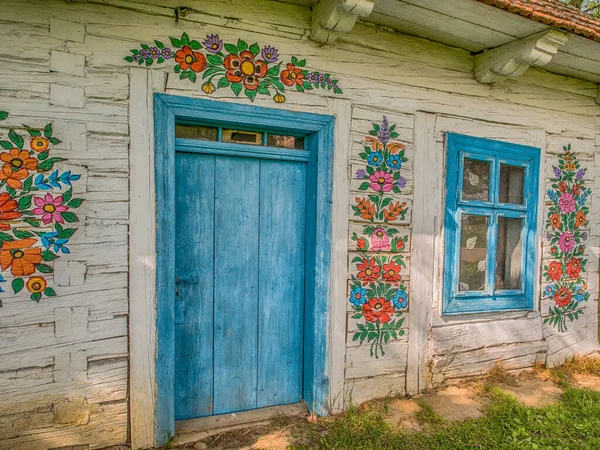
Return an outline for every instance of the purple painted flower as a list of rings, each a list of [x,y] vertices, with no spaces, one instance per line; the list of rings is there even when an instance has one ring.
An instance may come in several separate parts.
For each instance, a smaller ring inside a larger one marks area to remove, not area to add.
[[[402,176],[401,175],[397,182],[397,184],[399,188],[403,188],[405,187],[407,183],[406,179]]]
[[[326,82],[327,86],[331,86],[333,85],[333,81],[332,79],[328,77],[327,79],[326,77]]]
[[[158,59],[161,55],[161,50],[157,47],[152,47],[149,49],[150,55],[150,57],[154,59]]]
[[[132,54],[131,57],[133,61],[134,62],[138,62],[140,57],[139,54]]]
[[[562,174],[562,171],[557,167],[552,168],[554,169],[554,174],[556,178],[560,178]]]
[[[583,232],[581,236],[582,238],[582,240],[587,240],[588,235],[587,234],[586,232]]]
[[[564,192],[561,196],[559,200],[559,205],[561,212],[566,213],[571,213],[575,211],[575,200],[572,194],[567,192]]]
[[[573,237],[573,233],[567,232],[560,235],[558,243],[560,248],[562,252],[567,253],[571,252],[573,250],[575,243],[575,241]]]
[[[317,73],[317,83],[321,84],[325,83],[325,75],[321,73]]]
[[[383,120],[381,126],[380,125],[379,137],[378,135],[380,142],[384,145],[386,145],[389,140],[390,135],[389,124],[387,119],[386,116],[383,116]]]
[[[166,60],[171,59],[174,57],[174,53],[172,49],[167,47],[166,47],[162,49],[161,56]]]
[[[317,78],[318,80],[317,74],[314,72],[309,72],[307,76],[307,79],[309,83],[313,84],[317,83]]]
[[[216,53],[220,52],[223,47],[223,41],[219,38],[218,34],[206,35],[206,39],[202,43],[207,51],[211,53]]]
[[[356,172],[356,178],[361,179],[366,178],[367,175],[365,170],[363,169],[358,169]]]
[[[270,46],[266,46],[261,50],[261,55],[264,61],[268,63],[272,63],[277,61],[278,59],[278,50],[274,47]]]
[[[141,49],[140,52],[140,58],[144,59],[148,59],[146,58],[150,57],[150,49]]]
[[[576,178],[577,180],[581,180],[584,176],[586,171],[586,169],[582,168],[581,169],[580,168],[576,174]]]
[[[552,237],[550,233],[548,232],[546,232],[546,238],[549,242],[550,241]]]

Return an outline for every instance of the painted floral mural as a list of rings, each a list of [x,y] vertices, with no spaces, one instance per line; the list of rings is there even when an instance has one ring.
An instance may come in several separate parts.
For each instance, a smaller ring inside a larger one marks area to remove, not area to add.
[[[385,115],[381,124],[373,124],[373,129],[369,131],[370,136],[365,138],[364,152],[360,152],[360,157],[365,161],[366,165],[358,169],[354,175],[358,180],[363,180],[358,189],[362,191],[366,191],[367,195],[355,197],[356,204],[352,206],[355,215],[372,222],[378,221],[391,222],[404,219],[407,213],[406,203],[394,199],[391,194],[399,194],[406,185],[407,181],[401,174],[400,170],[406,161],[404,146],[402,143],[392,141],[399,135],[395,130],[396,125],[390,126]]]
[[[362,227],[361,233],[353,232],[351,238],[356,244],[356,250],[360,253],[350,262],[354,267],[351,277],[349,301],[354,311],[352,318],[358,321],[357,326],[358,331],[353,334],[353,341],[370,343],[370,356],[377,358],[385,355],[385,344],[404,335],[402,327],[404,320],[403,313],[408,307],[408,293],[403,281],[402,270],[406,268],[402,252],[407,244],[408,236],[402,236],[398,229],[388,223],[405,217],[407,210],[405,202],[392,200],[391,194],[399,194],[406,185],[406,180],[399,172],[406,160],[403,144],[391,141],[399,135],[384,116],[381,124],[373,124],[373,128],[365,139],[364,152],[360,153],[361,159],[365,161],[365,165],[356,171],[355,178],[363,181],[357,189],[368,192],[368,196],[356,198],[356,204],[353,208],[355,215],[374,223]]]
[[[207,94],[212,94],[216,89],[229,88],[237,97],[243,92],[246,97],[253,101],[257,95],[269,95],[278,103],[284,103],[286,99],[284,93],[292,88],[300,93],[314,89],[325,89],[336,94],[343,93],[337,82],[330,74],[306,70],[306,59],[299,60],[293,55],[289,61],[282,61],[278,49],[271,46],[262,47],[256,43],[251,44],[239,39],[236,44],[226,43],[216,34],[209,34],[201,41],[191,39],[186,32],[180,38],[169,37],[172,48],[155,39],[154,45],[140,44],[140,49],[132,49],[130,55],[124,58],[127,62],[148,66],[166,63],[173,65],[173,71],[179,75],[180,79],[187,79],[193,82],[202,81],[202,90]]]
[[[558,167],[553,167],[552,189],[546,192],[551,204],[547,215],[546,228],[546,237],[550,244],[550,252],[552,260],[545,264],[543,274],[547,284],[544,290],[544,296],[555,302],[550,308],[550,315],[543,321],[555,327],[561,332],[567,331],[567,323],[577,320],[584,311],[582,303],[589,299],[589,293],[582,275],[585,271],[587,260],[584,256],[586,247],[589,208],[587,204],[591,191],[585,184],[586,169],[581,166],[570,145],[563,148]]]
[[[25,288],[31,299],[38,302],[43,298],[55,296],[56,292],[49,284],[47,277],[53,272],[52,262],[64,254],[69,254],[68,242],[77,229],[70,226],[80,220],[74,211],[82,204],[83,199],[73,197],[72,182],[77,181],[81,175],[53,168],[55,164],[65,159],[50,156],[53,146],[62,142],[53,135],[52,125],[47,125],[43,130],[25,126],[22,133],[10,128],[6,136],[0,135],[0,292],[5,292],[1,285],[12,277],[11,287],[15,295]],[[6,119],[9,113],[0,111],[0,120]]]

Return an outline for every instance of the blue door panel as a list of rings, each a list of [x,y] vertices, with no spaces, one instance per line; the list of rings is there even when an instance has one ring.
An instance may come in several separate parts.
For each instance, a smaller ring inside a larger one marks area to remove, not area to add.
[[[217,157],[215,169],[215,179],[218,186],[215,192],[215,267],[214,324],[215,328],[214,345],[214,414],[227,413],[256,407],[258,284],[258,263],[259,201],[259,160],[230,157]]]
[[[183,153],[176,153],[175,161],[176,173],[176,236],[175,240],[176,252],[175,340],[175,419],[179,420],[212,414],[213,366],[212,360],[213,348],[213,286],[214,186],[214,173],[215,157],[210,155],[195,155]]]
[[[262,407],[299,402],[302,398],[303,332],[304,300],[305,220],[305,180],[306,164],[263,160],[260,169],[260,225],[259,284],[258,349],[258,407]]]

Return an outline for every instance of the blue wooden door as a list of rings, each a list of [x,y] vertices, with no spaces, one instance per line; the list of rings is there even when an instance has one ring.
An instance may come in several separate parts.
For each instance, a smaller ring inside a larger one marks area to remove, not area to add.
[[[305,277],[305,260],[306,162],[179,152],[175,156],[176,234],[175,367],[175,418],[179,420],[297,402],[302,399]]]

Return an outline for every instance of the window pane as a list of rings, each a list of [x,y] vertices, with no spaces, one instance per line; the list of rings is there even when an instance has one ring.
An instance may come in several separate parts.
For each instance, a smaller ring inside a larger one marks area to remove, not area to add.
[[[257,145],[262,145],[263,133],[259,132],[245,131],[232,130],[228,130],[224,129],[222,132],[222,142],[238,143],[242,144]]]
[[[298,137],[281,135],[277,135],[267,134],[267,145],[271,147],[276,147],[290,149],[304,149],[304,137]]]
[[[464,162],[463,184],[461,196],[462,200],[470,200],[489,201],[490,162],[466,158],[465,157]]]
[[[201,126],[176,124],[175,129],[175,134],[176,138],[193,139],[198,140],[202,140],[217,141],[218,135],[218,128],[214,127]]]
[[[486,275],[488,217],[463,214],[461,218],[461,224],[459,280],[459,291],[485,291]]]
[[[522,206],[523,202],[524,168],[510,165],[500,164],[500,176],[499,201],[503,203],[518,204]]]
[[[497,261],[496,274],[496,290],[509,289],[519,289],[521,280],[522,248],[521,232],[523,223],[521,218],[509,218],[498,215]]]

